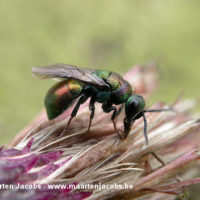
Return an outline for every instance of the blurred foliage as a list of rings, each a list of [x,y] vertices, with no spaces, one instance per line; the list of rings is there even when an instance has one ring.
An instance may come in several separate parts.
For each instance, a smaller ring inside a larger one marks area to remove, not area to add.
[[[88,0],[83,1],[69,0],[62,0],[58,1],[48,0],[29,0],[1,1],[0,14],[0,104],[0,131],[1,135],[0,139],[0,143],[6,143],[21,129],[32,119],[38,114],[43,107],[43,99],[46,92],[53,83],[53,81],[42,81],[31,78],[31,66],[40,66],[60,62],[86,67],[102,68],[112,70],[123,73],[136,64],[145,64],[151,61],[157,61],[159,64],[160,80],[160,85],[155,95],[148,103],[151,104],[158,100],[172,102],[183,90],[185,93],[185,97],[199,97],[200,61],[199,55],[200,51],[200,26],[199,26],[200,14],[199,9],[200,5],[200,1],[196,0],[187,1],[177,0],[159,1],[161,0],[127,0],[123,1],[107,0],[96,1]]]

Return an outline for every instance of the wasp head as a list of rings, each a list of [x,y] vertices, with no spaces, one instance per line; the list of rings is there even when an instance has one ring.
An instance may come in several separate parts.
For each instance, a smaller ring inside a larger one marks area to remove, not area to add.
[[[132,94],[127,100],[125,104],[125,110],[124,127],[124,137],[127,137],[131,127],[135,120],[143,116],[143,112],[145,105],[145,101],[143,97],[139,95],[135,94]]]
[[[135,120],[139,119],[139,118],[143,117],[144,123],[144,135],[146,142],[146,144],[148,144],[147,127],[147,121],[145,115],[146,112],[158,112],[169,111],[176,112],[172,107],[166,108],[156,109],[144,110],[145,105],[145,101],[143,97],[139,95],[135,94],[132,94],[127,100],[125,105],[125,109],[124,128],[124,137],[125,139],[128,135],[130,131],[131,127]]]

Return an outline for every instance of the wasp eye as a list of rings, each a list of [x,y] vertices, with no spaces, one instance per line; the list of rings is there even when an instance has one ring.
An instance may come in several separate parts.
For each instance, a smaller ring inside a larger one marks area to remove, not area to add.
[[[132,119],[134,117],[144,109],[145,105],[145,101],[143,97],[139,95],[134,94],[132,95],[128,98],[128,99],[126,103],[125,110],[126,116],[128,119]]]
[[[133,108],[137,108],[141,105],[140,104],[137,98],[133,98],[131,102],[130,103],[130,107]]]

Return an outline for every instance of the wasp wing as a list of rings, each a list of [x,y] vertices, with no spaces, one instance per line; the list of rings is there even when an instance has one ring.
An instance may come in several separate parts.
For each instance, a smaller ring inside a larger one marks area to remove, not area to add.
[[[60,63],[62,64],[55,64],[44,67],[33,67],[32,70],[33,74],[38,78],[43,79],[53,78],[52,79],[58,78],[62,80],[63,79],[74,79],[79,80],[83,82],[92,84],[103,87],[108,85],[106,83],[106,82],[98,77],[94,74],[91,73],[95,70],[85,69],[79,68],[75,66],[64,64]]]

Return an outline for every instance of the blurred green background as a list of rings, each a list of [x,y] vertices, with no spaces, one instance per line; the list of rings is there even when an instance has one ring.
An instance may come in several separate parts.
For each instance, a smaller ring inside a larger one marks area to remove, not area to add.
[[[126,1],[106,0],[97,1],[87,0],[83,1],[69,0],[62,0],[58,1],[48,0],[17,0],[13,1],[1,1],[0,12],[0,143],[8,143],[14,135],[39,113],[43,107],[43,102],[44,96],[49,87],[55,82],[51,81],[42,81],[31,78],[31,66],[41,66],[50,64],[60,62],[86,67],[102,68],[112,70],[123,73],[136,64],[145,64],[151,61],[155,61],[159,62],[160,84],[156,93],[150,101],[152,103],[159,100],[166,101],[173,101],[181,91],[185,91],[185,97],[199,97],[200,69],[200,14],[199,10],[200,6],[200,1],[196,0],[185,1],[181,0],[170,0],[166,1],[156,0],[124,0]]]

